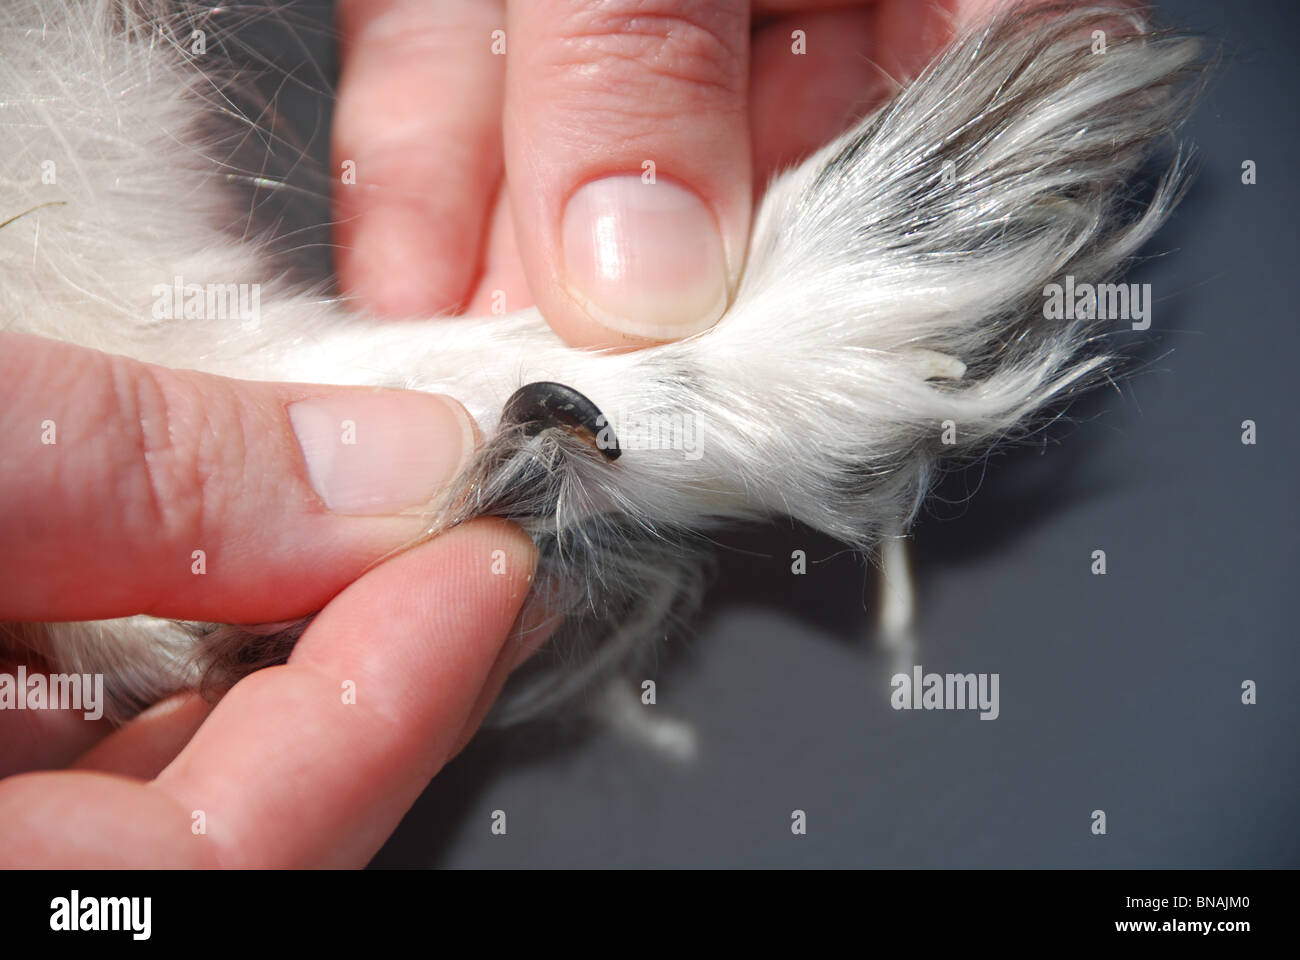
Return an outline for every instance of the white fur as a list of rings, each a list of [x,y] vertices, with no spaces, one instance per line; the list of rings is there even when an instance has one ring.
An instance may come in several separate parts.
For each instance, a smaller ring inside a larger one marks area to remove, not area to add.
[[[570,608],[585,666],[523,698],[528,705],[550,701],[613,666],[657,631],[692,579],[688,546],[725,520],[782,514],[865,549],[891,526],[906,527],[941,456],[973,454],[1028,427],[1044,406],[1095,380],[1105,369],[1104,324],[1043,320],[1043,287],[1068,273],[1093,283],[1109,279],[1156,230],[1177,198],[1182,165],[1175,159],[1152,197],[1136,202],[1129,183],[1187,110],[1199,44],[1186,38],[1150,35],[1132,15],[1108,9],[1056,9],[1009,19],[965,37],[891,103],[771,185],[758,212],[740,289],[717,328],[686,341],[615,356],[567,349],[533,308],[508,316],[379,325],[356,320],[345,302],[292,288],[268,274],[260,243],[231,234],[241,215],[208,131],[225,82],[211,64],[192,62],[176,41],[190,35],[184,16],[122,13],[139,5],[18,0],[0,12],[0,220],[22,214],[0,230],[0,324],[146,360],[241,378],[397,386],[450,393],[465,404],[490,439],[471,497],[428,524],[431,532],[476,513],[525,511],[532,534],[551,548],[541,593]],[[703,456],[691,460],[680,450],[629,450],[612,465],[554,431],[530,440],[497,428],[505,400],[521,385],[542,379],[569,384],[608,413],[692,417],[703,426]],[[185,659],[193,633],[161,622],[124,640],[112,657],[125,715],[169,688],[196,680]],[[190,283],[262,283],[260,327],[194,320],[163,324],[151,318],[152,289],[178,275]],[[105,635],[99,626],[23,635],[70,669],[96,669]],[[548,466],[545,482],[520,490],[521,471],[540,457]],[[1108,31],[1107,53],[1091,53],[1092,29]],[[957,424],[957,445],[940,442],[945,419]],[[57,185],[40,182],[46,160],[57,163]]]

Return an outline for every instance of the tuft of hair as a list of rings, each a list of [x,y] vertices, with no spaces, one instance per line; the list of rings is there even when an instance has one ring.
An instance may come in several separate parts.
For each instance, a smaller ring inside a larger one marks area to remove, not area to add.
[[[661,348],[634,365],[634,381],[655,385],[625,405],[667,418],[686,409],[707,422],[710,467],[659,457],[655,474],[636,485],[590,456],[548,459],[540,472],[565,488],[541,513],[556,544],[582,542],[573,558],[556,548],[554,580],[599,585],[604,596],[569,619],[584,637],[606,638],[581,665],[565,664],[550,688],[541,683],[527,702],[536,709],[566,696],[655,638],[697,573],[674,549],[724,520],[786,514],[866,550],[887,531],[907,529],[925,495],[934,466],[947,457],[975,456],[1037,427],[1048,409],[1109,376],[1118,359],[1104,348],[1112,323],[1103,319],[1049,320],[1044,317],[1044,288],[1070,274],[1093,285],[1112,281],[1167,218],[1187,184],[1185,156],[1172,139],[1200,90],[1205,67],[1197,38],[1149,29],[1138,11],[1108,5],[1044,4],[1007,10],[958,38],[920,76],[854,129],[772,183],[758,213],[744,275],[728,315],[708,334]],[[495,469],[490,449],[477,467],[478,482],[510,489],[520,470],[517,460]],[[1169,155],[1153,187],[1139,176],[1164,149]],[[692,493],[687,505],[665,502],[663,490]],[[626,566],[636,557],[654,557],[640,568]]]
[[[1017,4],[957,37],[922,74],[848,132],[772,182],[755,217],[747,263],[734,299],[716,328],[686,340],[625,354],[599,356],[565,348],[534,308],[504,317],[456,318],[382,326],[360,323],[340,305],[282,285],[263,263],[266,246],[224,238],[212,185],[232,173],[225,155],[192,136],[198,115],[221,107],[219,75],[156,36],[171,21],[147,5],[22,0],[0,15],[0,195],[20,214],[51,196],[38,184],[41,160],[58,156],[75,171],[57,189],[75,217],[40,211],[0,229],[0,325],[232,376],[394,386],[450,392],[465,403],[488,438],[446,508],[428,520],[429,535],[476,516],[507,516],[525,524],[543,558],[519,631],[563,614],[552,658],[536,658],[497,716],[515,720],[556,703],[645,653],[699,587],[700,546],[710,531],[728,522],[785,514],[862,549],[911,521],[942,458],[974,456],[1036,427],[1050,409],[1110,374],[1107,319],[1047,320],[1044,288],[1070,275],[1093,285],[1113,280],[1168,217],[1187,183],[1187,165],[1173,138],[1201,87],[1206,65],[1197,39],[1148,27],[1146,16],[1126,5]],[[213,691],[287,655],[306,621],[255,628],[157,623],[153,646],[131,625],[130,668],[121,713],[204,672]],[[527,432],[501,418],[506,399],[523,383],[545,380],[571,385],[603,411],[669,423],[692,417],[709,448],[698,458],[673,449],[629,449],[612,465],[563,428]],[[194,279],[267,276],[261,326],[254,332],[196,322],[165,331],[148,319],[149,284]],[[36,644],[49,659],[84,665],[95,650],[74,640]],[[1158,160],[1160,173],[1146,185],[1140,175]]]
[[[541,681],[526,702],[539,709],[571,693],[653,640],[698,574],[662,545],[685,542],[725,520],[787,514],[865,551],[889,532],[908,528],[942,459],[977,456],[1040,427],[1051,410],[1112,375],[1120,359],[1105,347],[1114,326],[1107,319],[1048,320],[1044,314],[1044,287],[1070,274],[1092,285],[1112,281],[1169,216],[1187,186],[1187,160],[1174,138],[1202,86],[1206,68],[1199,39],[1149,28],[1139,11],[1108,5],[1043,4],[1005,11],[957,39],[920,76],[859,125],[771,184],[757,217],[745,272],[734,302],[718,328],[691,340],[665,346],[633,362],[631,380],[649,385],[628,404],[648,416],[690,412],[707,422],[710,467],[659,458],[654,474],[634,483],[587,456],[543,468],[565,491],[543,515],[560,543],[597,521],[600,545],[551,576],[598,584],[613,594],[569,620],[583,637],[605,638],[580,665],[565,663],[550,687]],[[517,464],[493,475],[489,452],[476,468],[482,483],[515,475]],[[625,569],[621,560],[654,548],[657,558],[645,570]],[[686,505],[666,501],[663,491],[691,494]],[[1152,184],[1140,175],[1165,156]],[[623,403],[628,393],[605,389]]]

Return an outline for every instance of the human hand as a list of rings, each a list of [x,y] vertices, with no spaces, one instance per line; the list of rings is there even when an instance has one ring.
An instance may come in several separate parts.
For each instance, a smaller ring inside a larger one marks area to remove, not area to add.
[[[509,311],[535,303],[558,334],[575,347],[633,347],[695,334],[717,322],[735,288],[745,255],[754,195],[775,172],[823,144],[892,93],[895,80],[914,76],[959,26],[991,8],[995,0],[755,0],[448,0],[344,0],[340,7],[343,66],[334,130],[334,170],[352,160],[357,182],[336,184],[340,279],[365,307],[388,316],[428,315],[456,307],[486,314],[501,298]]]
[[[0,621],[105,618],[142,612],[179,618],[245,622],[287,619],[323,607],[285,665],[261,671],[236,685],[214,709],[194,693],[174,697],[113,732],[75,712],[0,710],[0,757],[6,773],[72,764],[68,771],[19,774],[0,782],[0,866],[362,865],[373,855],[435,772],[466,743],[524,650],[505,641],[530,581],[536,553],[523,531],[503,521],[477,520],[367,570],[376,560],[421,534],[425,521],[415,509],[434,499],[474,444],[473,429],[455,401],[420,394],[235,381],[160,368],[30,336],[0,333],[0,446],[8,455],[0,481]],[[353,419],[357,444],[337,446],[339,419]],[[207,573],[194,575],[191,554],[204,549]]]

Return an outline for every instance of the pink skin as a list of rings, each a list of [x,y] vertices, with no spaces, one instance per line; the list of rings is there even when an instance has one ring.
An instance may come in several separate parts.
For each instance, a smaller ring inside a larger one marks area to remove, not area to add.
[[[373,856],[433,776],[469,739],[504,682],[515,653],[502,643],[527,589],[534,559],[532,545],[519,529],[500,522],[478,520],[370,570],[327,605],[300,642],[288,664],[258,672],[235,687],[213,710],[192,693],[167,702],[105,738],[64,771],[15,775],[0,783],[0,867],[361,867]],[[506,575],[492,575],[486,559],[495,548],[506,551]],[[355,682],[356,704],[342,702],[343,681]],[[206,834],[193,833],[195,811],[203,811]]]
[[[536,303],[560,336],[577,347],[632,348],[697,332],[717,320],[715,274],[733,285],[741,264],[755,196],[776,170],[810,153],[888,95],[894,78],[912,77],[950,36],[953,25],[973,22],[994,6],[995,0],[685,0],[523,0],[448,0],[344,0],[339,14],[344,56],[333,148],[336,167],[355,160],[358,183],[336,185],[340,277],[362,306],[387,318],[426,315],[455,308],[486,313],[499,290],[509,311]],[[583,274],[582,256],[566,257],[566,237],[580,242],[595,208],[578,212],[579,224],[565,224],[566,203],[587,183],[612,175],[641,176],[646,159],[654,160],[659,181],[683,188],[702,203],[648,260],[641,279],[650,291],[672,291],[671,324],[652,329],[589,307],[566,278]],[[507,55],[493,55],[491,35],[504,29]],[[805,31],[806,54],[792,55],[792,31]],[[721,238],[705,242],[706,227]]]
[[[478,520],[375,566],[412,536],[420,519],[397,508],[431,463],[412,463],[384,497],[393,510],[340,515],[315,491],[294,430],[323,416],[293,418],[289,405],[304,400],[348,404],[345,389],[244,383],[155,368],[29,337],[0,334],[0,445],[28,459],[0,477],[0,620],[107,617],[136,612],[229,622],[283,619],[324,607],[286,666],[264,670],[236,686],[215,709],[194,695],[177,696],[115,731],[62,713],[0,711],[1,773],[67,767],[0,780],[0,866],[361,866],[369,860],[431,778],[471,737],[508,674],[526,652],[504,644],[536,563],[528,537],[508,523]],[[486,313],[500,290],[510,311],[537,302],[559,335],[575,346],[629,349],[707,328],[714,297],[690,271],[710,263],[735,282],[755,198],[773,172],[814,150],[889,93],[889,79],[913,76],[958,25],[977,19],[995,0],[763,0],[613,0],[598,7],[590,0],[346,0],[341,6],[344,70],[335,127],[334,160],[356,162],[357,185],[336,187],[340,277],[360,305],[383,317],[426,315],[455,307]],[[587,224],[563,221],[566,202],[593,179],[641,172],[648,157],[685,212],[694,246],[662,245],[638,279],[684,296],[668,313],[678,327],[655,338],[609,325],[567,290],[564,240],[592,235]],[[454,400],[395,394],[389,416],[438,433],[445,468],[474,443],[455,423]],[[29,442],[47,417],[62,424],[58,454]],[[186,565],[196,541],[222,562],[197,579]],[[159,445],[146,426],[161,415],[180,441]],[[491,54],[489,35],[506,29],[508,56]],[[486,560],[498,548],[507,556],[505,575],[493,575]],[[791,56],[793,30],[807,34],[807,55]],[[345,680],[356,682],[357,704],[340,701]],[[207,834],[192,832],[196,809],[205,813]],[[718,227],[716,246],[698,229]]]
[[[19,774],[0,781],[0,866],[365,865],[438,769],[466,743],[527,648],[505,641],[531,581],[536,549],[518,526],[482,519],[379,563],[421,533],[425,523],[417,508],[436,495],[435,476],[454,470],[478,439],[455,401],[423,394],[247,382],[163,369],[37,337],[0,333],[0,445],[11,457],[0,479],[0,621],[105,618],[143,611],[176,618],[244,622],[287,619],[323,607],[286,666],[268,669],[236,686],[215,710],[195,694],[175,696],[117,730],[73,712],[0,710],[0,774]],[[305,401],[325,417],[328,438],[339,415],[357,416],[358,446],[326,450],[327,462],[346,485],[338,513],[314,490],[292,410]],[[363,451],[369,436],[406,475],[395,484],[388,469],[372,489],[393,499],[377,514],[369,497],[352,498],[358,476],[346,450]],[[207,573],[195,576],[189,556],[196,545],[208,554]],[[209,832],[200,838],[191,832],[193,810],[204,810]],[[41,443],[47,421],[55,424],[57,443]],[[355,705],[343,703],[344,682],[355,684]]]

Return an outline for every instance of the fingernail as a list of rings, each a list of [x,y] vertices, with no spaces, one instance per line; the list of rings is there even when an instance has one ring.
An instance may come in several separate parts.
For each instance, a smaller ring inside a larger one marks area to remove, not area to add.
[[[716,219],[700,198],[687,188],[663,178],[647,184],[637,175],[619,175],[593,181],[580,188],[567,203],[562,229],[567,282],[571,294],[595,321],[618,332],[651,339],[677,339],[711,327],[721,316],[728,300],[728,274],[725,252]]]
[[[311,486],[332,512],[353,515],[393,514],[432,504],[449,482],[458,475],[474,450],[476,439],[474,423],[462,406],[449,397],[412,393],[357,393],[298,401],[288,407],[289,418],[303,453]]]

